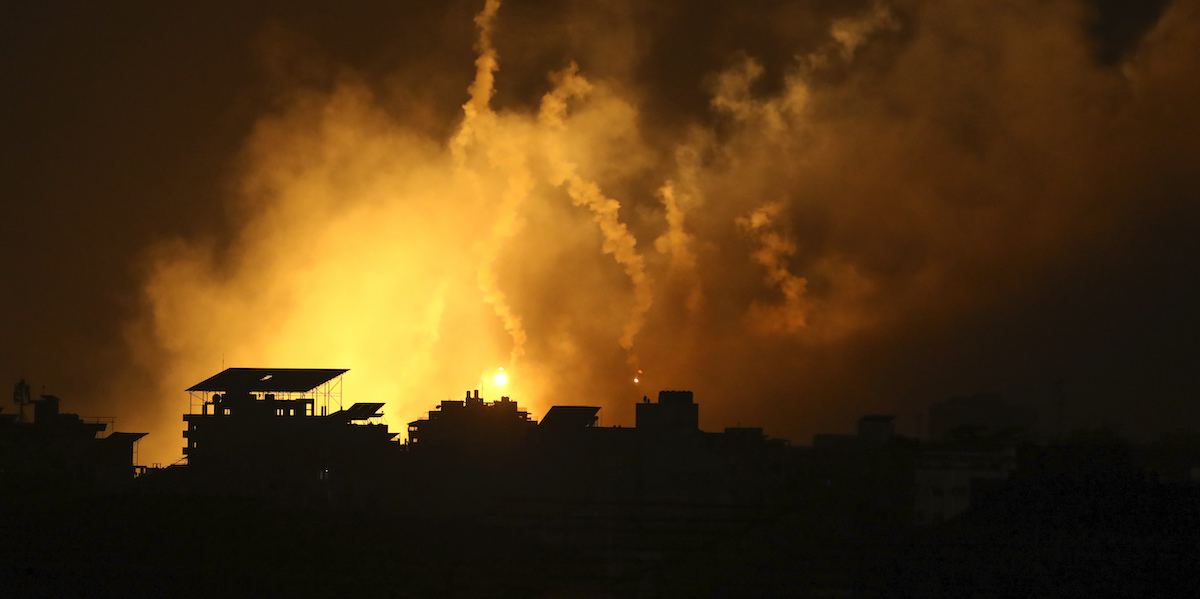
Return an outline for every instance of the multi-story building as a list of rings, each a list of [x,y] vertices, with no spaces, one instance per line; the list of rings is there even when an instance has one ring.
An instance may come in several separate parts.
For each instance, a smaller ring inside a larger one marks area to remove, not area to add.
[[[187,445],[184,449],[190,479],[211,490],[278,495],[302,494],[317,488],[336,488],[371,478],[366,474],[399,451],[399,445],[390,441],[394,436],[381,421],[383,403],[358,403],[341,410],[340,378],[345,369],[229,368],[189,388],[194,412],[185,416]]]
[[[5,494],[28,495],[86,493],[120,491],[132,483],[138,470],[135,461],[137,442],[147,433],[105,432],[112,419],[84,419],[75,414],[60,413],[60,399],[53,395],[44,395],[35,399],[29,396],[29,386],[20,380],[14,391],[14,398],[22,409],[18,414],[0,414],[0,492]],[[25,418],[24,409],[29,404],[34,406],[34,418],[31,423]]]

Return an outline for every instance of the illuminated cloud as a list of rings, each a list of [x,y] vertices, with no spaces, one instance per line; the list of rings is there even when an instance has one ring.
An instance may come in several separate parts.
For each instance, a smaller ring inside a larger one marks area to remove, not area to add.
[[[1193,75],[1200,53],[1197,1],[1175,1],[1115,66],[1097,60],[1085,4],[1069,1],[851,3],[839,11],[809,3],[769,3],[743,23],[684,5],[654,9],[622,4],[550,6],[544,14],[490,0],[477,15],[474,75],[454,92],[419,98],[398,111],[380,78],[355,72],[298,92],[259,120],[246,145],[229,243],[184,239],[160,245],[145,283],[146,313],[130,334],[137,353],[159,376],[156,398],[169,396],[226,365],[351,367],[346,393],[360,400],[385,401],[394,425],[469,387],[510,395],[539,415],[554,402],[605,405],[607,424],[630,423],[631,404],[648,385],[695,389],[706,427],[773,422],[772,434],[795,436],[830,429],[866,411],[912,410],[966,385],[1006,384],[1016,376],[1053,377],[1078,366],[1033,345],[1038,322],[1007,342],[1016,362],[991,361],[987,343],[960,338],[1014,306],[1055,298],[1065,273],[1098,273],[1115,246],[1141,234],[1154,213],[1196,189],[1195,165],[1200,159],[1200,91]],[[698,25],[696,47],[730,49],[710,60],[683,51],[669,70],[655,45],[672,34],[667,16]],[[177,446],[180,404],[155,399],[156,454]],[[423,119],[462,106],[445,136]],[[695,99],[669,101],[685,73]]]

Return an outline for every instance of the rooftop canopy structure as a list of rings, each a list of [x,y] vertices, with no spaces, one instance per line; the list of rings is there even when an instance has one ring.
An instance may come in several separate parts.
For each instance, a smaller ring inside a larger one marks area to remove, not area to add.
[[[217,409],[217,404],[224,404],[221,410],[233,408],[238,399],[292,402],[296,405],[280,405],[290,414],[324,415],[341,408],[341,377],[349,369],[313,368],[229,368],[187,389],[191,404],[189,412],[206,414]]]
[[[265,368],[264,368],[229,368],[187,389],[190,392],[217,392],[230,391],[300,393],[310,391],[344,374],[348,369]]]
[[[184,416],[186,446],[182,449],[198,486],[238,493],[276,493],[280,489],[291,489],[288,493],[332,480],[343,480],[348,473],[387,458],[400,447],[390,441],[394,435],[382,421],[384,403],[358,403],[341,410],[341,378],[346,369],[248,368],[229,368],[188,389],[193,411]]]

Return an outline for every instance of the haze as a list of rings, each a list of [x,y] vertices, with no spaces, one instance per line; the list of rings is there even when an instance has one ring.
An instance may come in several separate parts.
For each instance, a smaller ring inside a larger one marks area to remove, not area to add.
[[[141,462],[172,462],[180,456],[184,389],[227,366],[350,368],[343,390],[348,401],[384,401],[393,431],[466,388],[512,396],[539,418],[553,404],[600,405],[603,425],[632,424],[633,403],[662,389],[693,389],[707,431],[740,424],[803,443],[813,432],[847,430],[862,413],[898,413],[903,432],[919,435],[925,406],[953,395],[992,391],[1044,410],[1058,381],[1066,391],[1068,428],[1108,426],[1133,437],[1193,429],[1200,412],[1200,235],[1200,2],[966,1],[899,0],[883,2],[451,2],[435,8],[403,3],[208,3],[203,7],[45,2],[1,8],[4,232],[0,381],[24,378],[84,416],[116,416],[119,429],[151,432],[141,443]]]

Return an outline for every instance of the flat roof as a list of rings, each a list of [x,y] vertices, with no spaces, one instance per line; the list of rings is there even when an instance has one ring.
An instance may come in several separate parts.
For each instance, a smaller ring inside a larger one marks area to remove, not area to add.
[[[344,374],[348,369],[269,368],[268,368],[229,368],[187,389],[187,391],[228,391],[233,390],[255,392],[308,392]]]

